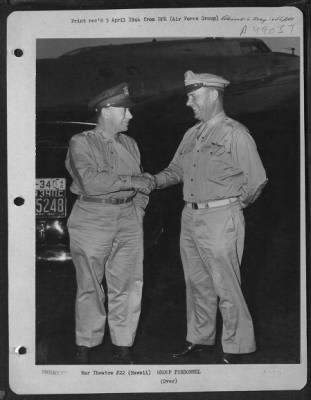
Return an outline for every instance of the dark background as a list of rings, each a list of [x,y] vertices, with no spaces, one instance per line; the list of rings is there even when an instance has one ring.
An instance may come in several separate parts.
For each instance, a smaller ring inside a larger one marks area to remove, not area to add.
[[[269,326],[257,326],[257,331],[264,342],[273,345],[274,354],[284,355],[283,347],[286,338],[286,354],[290,357],[286,362],[297,362],[297,339],[299,331],[299,322],[297,318],[299,307],[299,289],[297,285],[299,278],[292,268],[286,268],[286,279],[279,281],[278,273],[284,274],[284,265],[297,265],[297,257],[299,250],[297,241],[293,240],[299,231],[297,223],[299,199],[296,194],[299,189],[297,162],[297,142],[292,146],[290,133],[297,128],[298,115],[296,110],[292,115],[276,114],[261,117],[249,116],[240,116],[240,120],[249,127],[256,141],[269,177],[280,183],[268,186],[258,202],[247,211],[248,230],[246,240],[244,258],[249,261],[243,277],[244,291],[255,320],[260,321],[273,321],[278,337],[265,337],[271,330]],[[0,255],[1,262],[0,301],[1,328],[0,333],[0,389],[6,391],[7,398],[55,398],[60,399],[66,397],[87,399],[97,397],[93,395],[17,396],[10,392],[8,385],[8,373],[7,292],[7,202],[6,179],[6,127],[5,58],[6,16],[17,8],[21,10],[36,9],[35,1],[12,1],[11,6],[5,1],[1,9],[0,41],[2,53],[0,68],[1,90],[0,94],[1,110],[1,127],[4,134],[0,136],[0,145],[1,181],[3,190],[0,191],[1,213],[0,236],[1,240]],[[214,1],[147,1],[96,1],[70,1],[62,1],[40,1],[40,9],[78,8],[137,8],[229,6],[277,6],[290,4],[283,1],[246,1],[242,2]],[[311,389],[307,386],[303,391],[256,392],[156,394],[98,395],[105,399],[118,399],[122,398],[139,399],[145,398],[152,399],[268,399],[273,397],[277,399],[307,399]],[[179,266],[175,262],[178,250],[176,241],[179,231],[179,224],[174,224],[166,230],[170,233],[163,242],[165,260],[175,271],[177,279],[173,282],[167,281],[168,265],[162,267],[158,275],[161,282],[166,282],[170,288],[160,285],[161,290],[168,294],[181,293],[171,289],[173,283],[182,285],[182,276]],[[181,206],[179,187],[162,191],[168,206],[166,210],[171,216],[168,221],[174,220],[173,215],[179,214]],[[260,131],[265,130],[265,121],[271,120],[278,127],[277,135],[270,134],[268,141],[260,139]],[[310,16],[308,2],[296,2],[304,12],[306,33],[305,47],[310,44],[307,39],[310,35],[308,25]],[[309,137],[306,133],[307,145],[307,162],[309,166]],[[165,149],[175,148],[175,143],[163,143]],[[158,168],[165,166],[167,161],[164,156]],[[290,291],[288,285],[293,285],[298,291],[294,293]],[[267,297],[273,302],[262,307]],[[284,313],[290,317],[286,319],[279,318]],[[278,208],[274,202],[282,198]],[[151,279],[146,285],[152,285],[155,279]],[[305,57],[306,67],[308,60],[308,53]],[[283,153],[285,148],[289,150],[289,154]],[[309,206],[308,208],[308,228],[309,226]],[[269,266],[274,268],[264,272]],[[275,234],[271,237],[271,228]],[[275,298],[271,293],[279,294]],[[277,353],[275,346],[280,346]],[[169,323],[169,312],[166,319]],[[260,225],[262,230],[256,229]],[[270,351],[266,355],[269,359]],[[309,184],[309,173],[307,177]]]

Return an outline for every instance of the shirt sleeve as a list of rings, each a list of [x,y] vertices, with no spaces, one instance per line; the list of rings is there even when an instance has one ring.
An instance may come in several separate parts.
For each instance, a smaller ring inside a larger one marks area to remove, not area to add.
[[[173,158],[168,167],[163,170],[157,174],[155,176],[156,181],[158,189],[162,189],[169,186],[179,183],[183,181],[183,171],[181,159],[181,151],[185,144],[188,137],[187,133],[186,133],[177,150]]]
[[[126,175],[118,176],[114,170],[108,168],[103,170],[99,170],[93,157],[90,148],[86,141],[81,138],[77,138],[73,137],[70,142],[66,162],[66,166],[76,185],[80,188],[81,192],[87,195],[98,195],[107,194],[123,190],[127,190],[131,188],[131,177]]]
[[[149,196],[143,193],[139,192],[137,192],[136,196],[135,196],[133,201],[135,206],[138,207],[142,208],[144,211],[147,206],[149,201]]]
[[[257,149],[255,142],[246,129],[237,129],[234,134],[232,154],[234,159],[244,173],[244,179],[240,199],[243,207],[245,207],[257,199],[267,182],[267,178],[266,173],[259,155]]]
[[[147,206],[149,201],[149,195],[145,194],[141,192],[137,192],[136,195],[133,200],[135,207],[138,207],[144,210]],[[133,139],[132,142],[136,155],[138,162],[140,166],[140,170],[142,173],[142,168],[140,164],[141,163],[140,152],[137,144]]]

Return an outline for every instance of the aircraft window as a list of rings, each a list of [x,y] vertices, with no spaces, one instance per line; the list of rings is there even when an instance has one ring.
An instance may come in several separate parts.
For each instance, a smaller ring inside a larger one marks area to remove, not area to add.
[[[268,53],[266,52],[271,52],[271,49],[263,42],[258,42],[257,45],[259,47],[261,52]]]
[[[241,52],[243,55],[253,53],[264,53],[269,52],[269,49],[264,43],[260,42],[255,42],[257,43],[251,42],[241,42]]]

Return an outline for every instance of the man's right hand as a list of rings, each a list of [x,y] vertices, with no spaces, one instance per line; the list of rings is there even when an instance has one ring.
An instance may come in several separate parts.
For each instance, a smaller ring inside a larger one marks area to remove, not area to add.
[[[132,176],[131,178],[131,182],[133,189],[143,193],[148,194],[155,188],[156,184],[155,180],[151,175],[147,174],[143,174],[143,175],[136,176]]]

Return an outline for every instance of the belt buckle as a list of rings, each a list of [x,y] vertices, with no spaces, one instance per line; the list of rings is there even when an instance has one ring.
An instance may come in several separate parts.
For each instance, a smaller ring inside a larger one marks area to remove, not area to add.
[[[197,203],[191,203],[191,205],[192,209],[193,209],[197,210],[198,208],[198,207]]]
[[[127,202],[127,198],[120,198],[116,199],[116,204],[123,204]]]

